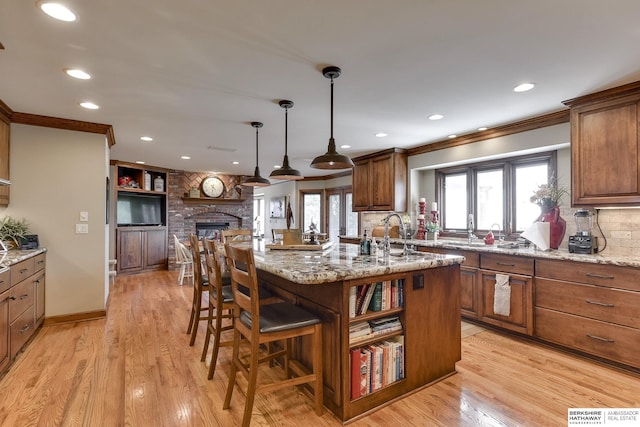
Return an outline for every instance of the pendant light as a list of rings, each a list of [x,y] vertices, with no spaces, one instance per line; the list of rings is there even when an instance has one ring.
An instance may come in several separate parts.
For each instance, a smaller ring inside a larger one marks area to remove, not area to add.
[[[341,69],[335,66],[329,66],[322,70],[323,75],[331,80],[331,132],[327,152],[323,155],[316,157],[312,162],[310,166],[313,168],[322,169],[340,169],[353,168],[354,164],[351,159],[347,156],[339,154],[336,150],[335,141],[333,137],[333,88],[334,84],[333,80],[339,76],[341,72]]]
[[[251,126],[256,129],[256,164],[254,174],[251,178],[247,178],[243,181],[243,185],[248,186],[257,187],[270,186],[270,181],[260,176],[260,172],[258,164],[258,158],[259,160],[258,151],[258,129],[262,127],[264,123],[258,122],[251,122]]]
[[[293,107],[294,103],[289,100],[283,100],[279,101],[279,106],[285,109],[285,153],[283,162],[282,167],[271,172],[270,177],[271,178],[282,180],[299,180],[304,178],[299,171],[294,169],[290,167],[289,162],[287,151],[288,145],[288,109]]]

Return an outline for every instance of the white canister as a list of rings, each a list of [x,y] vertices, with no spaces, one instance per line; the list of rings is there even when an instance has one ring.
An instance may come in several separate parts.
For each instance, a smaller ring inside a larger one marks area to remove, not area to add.
[[[163,192],[164,190],[164,181],[162,177],[161,176],[157,176],[154,181],[154,191]]]
[[[145,171],[144,174],[144,190],[146,191],[150,191],[151,189],[151,174]]]

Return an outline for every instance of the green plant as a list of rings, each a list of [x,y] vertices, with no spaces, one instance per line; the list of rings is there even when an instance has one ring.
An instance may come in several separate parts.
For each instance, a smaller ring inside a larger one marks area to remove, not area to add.
[[[18,248],[20,245],[19,239],[24,238],[29,232],[29,226],[25,219],[23,218],[19,220],[9,216],[7,216],[0,219],[0,240],[5,241],[12,241]]]
[[[430,222],[430,221],[425,224],[426,230],[427,232],[434,233],[440,230],[439,224],[438,223]]]

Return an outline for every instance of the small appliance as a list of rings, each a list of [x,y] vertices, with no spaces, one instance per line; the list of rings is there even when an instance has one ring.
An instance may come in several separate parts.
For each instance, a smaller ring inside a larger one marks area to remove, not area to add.
[[[570,253],[587,254],[593,254],[598,252],[598,248],[597,237],[592,235],[593,215],[588,209],[580,209],[574,213],[574,218],[576,225],[576,234],[569,236],[568,248]]]

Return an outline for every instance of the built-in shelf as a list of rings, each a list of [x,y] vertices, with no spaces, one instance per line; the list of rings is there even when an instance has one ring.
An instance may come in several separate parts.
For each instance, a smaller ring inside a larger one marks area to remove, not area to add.
[[[189,197],[182,197],[183,202],[186,204],[242,204],[244,201],[244,199],[214,198],[202,197],[193,198]]]

